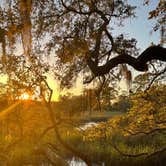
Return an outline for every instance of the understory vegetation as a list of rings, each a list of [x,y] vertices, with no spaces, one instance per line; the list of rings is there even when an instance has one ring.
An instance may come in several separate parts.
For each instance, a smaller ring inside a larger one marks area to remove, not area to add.
[[[86,155],[92,163],[110,165],[117,166],[121,164],[126,165],[134,165],[138,166],[149,165],[159,166],[166,162],[166,130],[165,126],[166,110],[166,97],[165,95],[166,85],[159,85],[160,89],[158,86],[154,86],[145,93],[141,91],[135,94],[130,96],[131,108],[126,113],[122,112],[111,112],[114,110],[110,110],[106,112],[98,112],[95,118],[95,113],[84,112],[80,112],[67,116],[65,111],[60,113],[58,116],[60,120],[58,128],[64,141],[74,147],[77,147],[77,150]],[[54,129],[49,119],[45,105],[39,102],[29,101],[23,101],[23,107],[18,106],[17,110],[9,115],[1,123],[1,131],[0,142],[1,154],[0,152],[1,165],[16,165],[35,164],[39,165],[44,163],[47,164],[59,163],[58,166],[67,164],[67,161],[71,160],[73,156],[70,151],[66,150],[59,142],[54,132]],[[93,120],[93,121],[97,123],[87,128],[83,128],[82,125]],[[52,103],[52,106],[56,111],[58,103]]]

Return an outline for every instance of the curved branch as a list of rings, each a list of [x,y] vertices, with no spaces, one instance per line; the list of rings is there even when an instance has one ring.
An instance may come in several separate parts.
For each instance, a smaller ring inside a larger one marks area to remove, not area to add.
[[[114,48],[114,40],[112,36],[109,32],[107,28],[105,31],[105,32],[108,38],[111,42],[112,48]]]
[[[38,140],[42,139],[49,131],[54,129],[54,126],[50,126],[46,128],[40,135]]]
[[[45,103],[49,112],[50,118],[54,127],[54,131],[57,139],[59,142],[60,143],[64,146],[65,149],[69,151],[73,154],[77,156],[85,162],[88,166],[92,166],[91,159],[90,161],[89,157],[78,150],[76,149],[72,146],[65,142],[65,139],[64,141],[60,134],[60,132],[57,126],[54,116],[53,110],[51,106],[50,101],[49,104],[46,100]]]
[[[141,157],[146,156],[149,154],[145,152],[136,154],[129,154],[120,150],[115,144],[116,143],[113,143],[111,144],[114,149],[121,155],[125,157],[133,157],[131,158],[137,157]]]
[[[109,71],[120,64],[127,64],[131,66],[138,71],[147,71],[148,69],[147,61],[148,62],[152,60],[158,60],[166,62],[166,48],[164,48],[158,45],[159,46],[152,46],[148,48],[143,52],[142,52],[140,56],[136,58],[131,56],[127,54],[123,55],[120,55],[111,59],[103,65],[102,66],[98,66],[91,58],[90,56],[88,57],[87,58],[87,63],[89,67],[95,76],[101,76],[109,73]]]
[[[85,155],[81,152],[77,150],[63,140],[61,136],[57,127],[55,126],[54,125],[54,129],[55,131],[56,137],[58,140],[64,147],[75,155],[77,156],[84,161],[87,165],[88,166],[92,166],[92,165],[91,161],[87,155]]]
[[[160,155],[160,154],[165,152],[166,151],[166,147],[162,147],[164,148],[158,149],[158,150],[151,153],[146,157],[148,158],[152,157],[156,155]]]
[[[114,144],[112,144],[113,148],[121,155],[125,157],[129,157],[133,158],[137,157],[135,158],[140,157],[145,157],[145,155],[147,159],[148,158],[158,155],[160,155],[160,154],[165,152],[166,151],[166,147],[162,148],[150,153],[146,152],[135,154],[130,154],[123,152]]]

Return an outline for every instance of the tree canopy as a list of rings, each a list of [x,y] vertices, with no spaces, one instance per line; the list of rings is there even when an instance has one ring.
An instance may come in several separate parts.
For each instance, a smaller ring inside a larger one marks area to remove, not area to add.
[[[25,59],[37,64],[44,65],[49,64],[49,67],[45,67],[45,72],[48,72],[48,69],[54,73],[55,77],[60,80],[62,86],[70,86],[77,77],[80,72],[87,73],[84,82],[89,82],[98,76],[102,76],[114,70],[118,73],[120,64],[127,64],[139,71],[148,71],[148,62],[154,60],[166,61],[166,49],[160,46],[153,46],[148,48],[139,55],[139,51],[136,45],[137,41],[133,38],[129,39],[123,34],[114,34],[113,32],[117,26],[123,26],[126,19],[130,18],[134,19],[136,15],[135,11],[136,7],[129,4],[128,1],[116,0],[106,0],[102,1],[98,0],[92,0],[88,1],[84,0],[80,1],[74,0],[57,0],[35,1],[27,0],[23,1],[11,0],[7,3],[1,3],[0,14],[0,41],[2,44],[3,55],[1,60],[3,69],[5,67],[6,61],[10,60],[10,56],[21,54],[25,55]],[[149,11],[149,19],[158,18],[157,22],[158,30],[160,26],[165,27],[165,20],[163,14],[165,10],[165,1],[160,0],[155,11]],[[151,2],[145,1],[145,5]]]

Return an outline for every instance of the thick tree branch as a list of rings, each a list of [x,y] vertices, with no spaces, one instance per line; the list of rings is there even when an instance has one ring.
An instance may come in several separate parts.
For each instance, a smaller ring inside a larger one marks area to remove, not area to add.
[[[124,55],[120,55],[111,59],[103,65],[101,66],[96,65],[96,63],[92,60],[90,56],[88,57],[87,58],[87,63],[89,67],[95,76],[101,76],[106,74],[110,72],[109,71],[120,64],[127,64],[131,66],[138,71],[147,71],[148,69],[147,61],[148,62],[152,60],[158,60],[166,62],[166,48],[164,48],[158,45],[159,46],[152,46],[148,48],[143,52],[142,51],[141,55],[136,58],[126,54]]]

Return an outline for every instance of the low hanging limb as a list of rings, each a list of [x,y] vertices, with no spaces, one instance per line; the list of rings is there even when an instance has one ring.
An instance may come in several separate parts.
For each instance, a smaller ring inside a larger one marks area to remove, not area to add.
[[[89,67],[95,76],[101,76],[109,73],[109,71],[115,67],[120,64],[127,64],[131,66],[138,71],[147,71],[148,69],[147,61],[148,62],[152,60],[158,60],[166,62],[166,48],[162,47],[158,45],[156,46],[152,46],[148,48],[143,52],[136,58],[131,56],[127,54],[123,55],[120,55],[111,59],[103,65],[102,66],[98,66],[92,59],[89,55],[89,57],[87,57],[87,63]]]
[[[92,166],[92,165],[91,161],[87,155],[81,152],[74,147],[69,144],[62,138],[58,127],[57,124],[54,113],[53,109],[51,105],[52,90],[49,86],[46,80],[41,80],[43,81],[50,92],[49,100],[47,101],[44,96],[42,92],[41,92],[43,99],[48,110],[49,114],[53,127],[53,128],[51,127],[47,130],[52,129],[54,129],[55,134],[57,139],[63,146],[63,147],[74,155],[78,157],[82,160],[88,165],[86,166]],[[44,131],[47,132],[47,131],[48,130]],[[41,90],[42,91],[42,87]],[[43,136],[42,134],[41,136]]]

